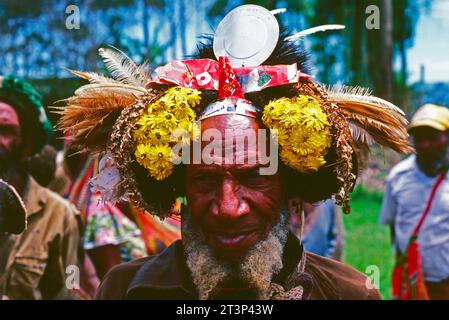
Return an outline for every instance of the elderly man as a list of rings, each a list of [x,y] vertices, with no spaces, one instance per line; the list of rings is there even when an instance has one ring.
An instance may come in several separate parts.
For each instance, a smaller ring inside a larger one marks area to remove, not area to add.
[[[27,167],[27,159],[33,154],[38,152],[45,143],[51,132],[51,127],[45,115],[40,95],[25,81],[12,76],[0,77],[0,178],[12,185],[23,199],[26,208],[27,228],[22,234],[18,235],[9,234],[2,242],[0,249],[0,293],[10,299],[54,299],[67,297],[66,278],[66,266],[77,263],[78,227],[76,217],[77,211],[66,201],[54,193],[42,187],[29,175]]]
[[[395,166],[390,173],[387,182],[380,219],[381,224],[390,225],[393,244],[398,252],[403,254],[407,251],[412,234],[417,237],[420,248],[420,257],[415,257],[422,259],[422,269],[425,279],[427,292],[430,299],[449,299],[449,177],[445,177],[449,166],[449,112],[447,108],[428,104],[418,109],[413,118],[408,130],[413,138],[416,150],[416,155],[412,155]],[[436,184],[441,176],[441,184]],[[417,228],[421,220],[421,227]],[[431,210],[425,210],[427,206]]]
[[[304,251],[295,236],[288,231],[289,214],[285,201],[287,192],[284,176],[279,171],[273,175],[259,175],[259,169],[263,164],[231,164],[222,166],[203,164],[186,165],[186,178],[188,211],[182,212],[182,241],[178,241],[158,256],[119,266],[106,276],[97,295],[97,299],[236,299],[275,298],[294,299],[299,287],[303,288],[310,299],[374,299],[379,297],[378,292],[367,288],[365,276],[347,266]],[[241,115],[223,115],[202,120],[201,132],[213,128],[222,132],[234,128],[257,130],[263,127],[257,120]],[[242,151],[241,157],[247,158],[252,150],[249,146]],[[283,292],[281,285],[290,282],[290,292]],[[305,270],[297,268],[301,261],[306,261]],[[240,137],[236,135],[234,141],[238,141]]]
[[[245,5],[235,9],[224,18],[217,29],[213,40],[201,45],[197,59],[172,62],[155,70],[156,76],[150,77],[142,66],[138,68],[122,54],[108,49],[100,49],[100,54],[112,72],[113,80],[90,73],[74,72],[92,83],[79,88],[62,109],[61,128],[74,134],[74,145],[103,151],[102,168],[93,182],[94,188],[102,193],[105,201],[119,201],[132,196],[139,207],[164,219],[177,197],[185,195],[188,203],[181,210],[182,240],[177,241],[159,255],[119,265],[106,274],[97,294],[98,299],[362,299],[379,299],[379,293],[367,280],[366,276],[341,263],[306,252],[299,241],[289,230],[290,215],[302,215],[303,201],[314,202],[336,195],[336,201],[348,211],[348,193],[352,190],[358,169],[355,144],[372,138],[369,132],[375,133],[376,140],[399,151],[409,151],[402,111],[388,102],[347,89],[326,90],[308,76],[307,55],[293,42],[301,36],[280,34],[279,26],[273,13],[259,6]],[[119,60],[131,66],[127,73],[120,72]],[[351,135],[350,120],[363,137]],[[370,126],[375,121],[383,124],[382,131]]]

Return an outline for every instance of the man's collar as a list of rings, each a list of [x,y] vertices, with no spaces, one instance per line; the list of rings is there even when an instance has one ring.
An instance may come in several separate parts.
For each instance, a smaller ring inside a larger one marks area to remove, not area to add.
[[[47,201],[47,197],[44,189],[45,188],[41,187],[29,174],[23,197],[27,213],[27,218],[32,215],[38,212],[43,208]]]
[[[158,255],[153,257],[143,264],[141,268],[137,272],[128,287],[127,296],[131,295],[131,292],[140,289],[154,289],[165,290],[180,289],[193,296],[197,295],[193,284],[188,267],[186,265],[183,245],[181,240],[177,240],[162,252]]]
[[[291,232],[289,232],[286,243],[284,247],[283,258],[282,257],[283,268],[278,274],[273,277],[273,282],[283,284],[288,276],[293,273],[300,261],[302,256],[303,248],[296,236]]]

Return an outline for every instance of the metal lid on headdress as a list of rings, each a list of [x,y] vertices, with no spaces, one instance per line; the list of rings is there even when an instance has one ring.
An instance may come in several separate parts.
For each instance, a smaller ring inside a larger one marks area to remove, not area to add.
[[[240,67],[254,67],[258,66],[268,59],[275,48],[279,38],[279,25],[273,14],[268,10],[260,6],[254,5],[244,5],[234,9],[224,17],[218,26],[214,36],[213,47],[215,55],[217,59],[221,56],[225,56],[229,57],[232,68]]]

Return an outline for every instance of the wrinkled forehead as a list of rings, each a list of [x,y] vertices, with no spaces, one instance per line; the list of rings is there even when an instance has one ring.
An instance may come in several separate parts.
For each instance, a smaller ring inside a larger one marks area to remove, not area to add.
[[[6,103],[0,101],[0,125],[8,125],[19,126],[19,118],[17,113],[14,108],[10,105]]]
[[[228,114],[226,115],[220,115],[208,118],[201,121],[201,130],[202,134],[208,130],[214,129],[220,132],[224,135],[227,131],[229,132],[233,130],[243,130],[252,131],[256,133],[260,129],[262,129],[262,126],[259,121],[255,118],[245,116],[237,114]]]
[[[205,119],[201,121],[201,137],[202,141],[201,146],[201,165],[209,165],[211,169],[216,169],[221,166],[223,169],[230,168],[235,168],[248,169],[261,166],[264,162],[264,157],[269,151],[269,146],[270,132],[255,118],[234,114],[228,115],[221,115]]]

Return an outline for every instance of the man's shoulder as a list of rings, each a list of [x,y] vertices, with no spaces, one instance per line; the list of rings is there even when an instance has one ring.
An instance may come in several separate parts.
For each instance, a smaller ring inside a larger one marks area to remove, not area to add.
[[[352,267],[332,259],[324,257],[308,252],[307,253],[306,272],[311,273],[314,279],[314,289],[312,294],[312,298],[321,299],[344,300],[373,300],[382,299],[378,290],[370,287],[370,283],[367,276]]]
[[[100,286],[97,291],[95,299],[100,300],[120,300],[125,299],[128,289],[129,285],[135,276],[138,271],[145,263],[154,258],[154,256],[150,256],[148,257],[142,258],[128,262],[121,263],[113,267],[105,276],[102,281]]]
[[[392,181],[409,172],[412,172],[416,167],[416,159],[415,155],[412,155],[396,164],[391,170],[388,177],[388,180]]]
[[[169,288],[178,286],[184,274],[182,271],[182,263],[183,249],[181,241],[177,240],[161,252],[159,254],[120,264],[111,269],[106,275],[101,284],[98,290],[95,299],[106,300],[126,299],[129,292],[136,288],[143,287],[156,289],[165,288]]]
[[[67,219],[71,219],[77,216],[79,212],[73,204],[58,194],[47,188],[42,186],[35,182],[35,188],[36,196],[40,197],[40,200],[44,203],[47,208],[47,212],[51,214],[55,214],[59,216],[63,217]]]

